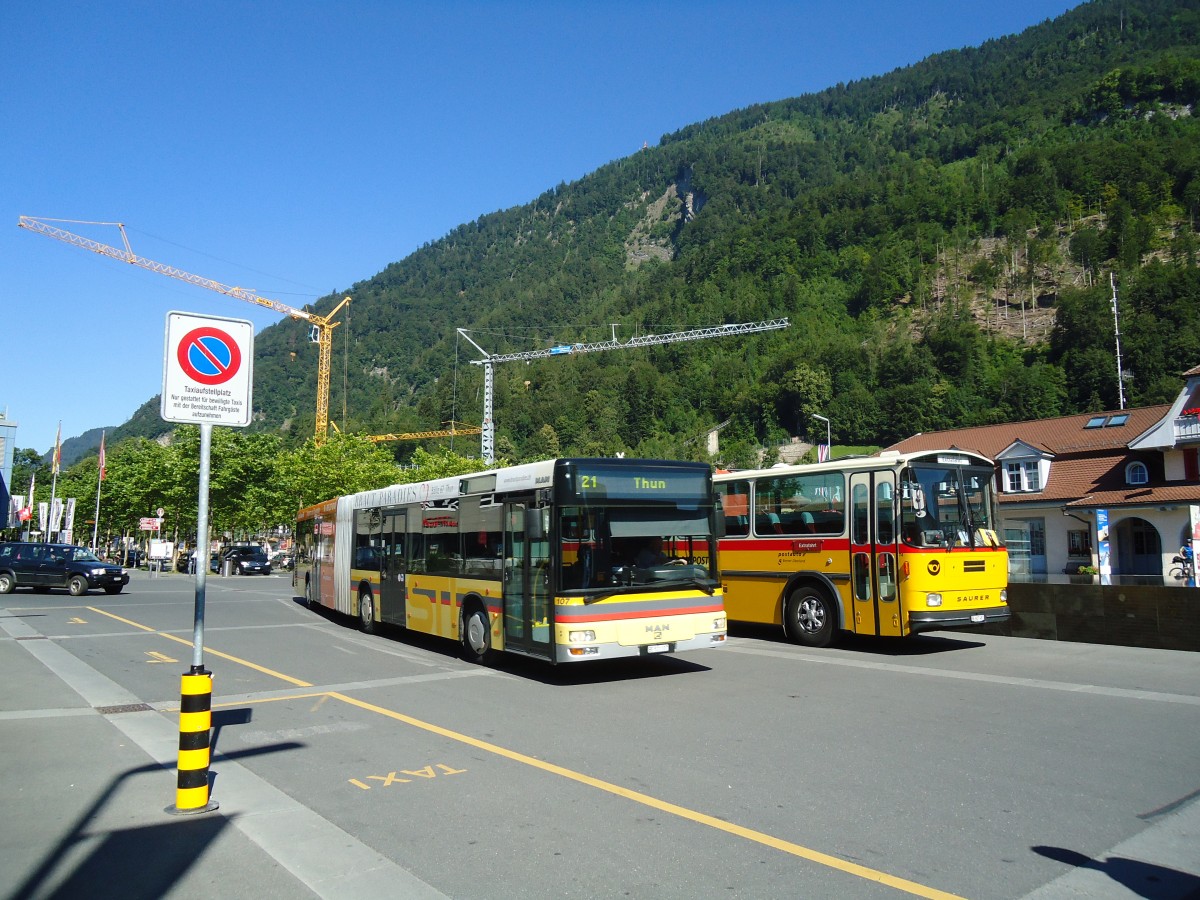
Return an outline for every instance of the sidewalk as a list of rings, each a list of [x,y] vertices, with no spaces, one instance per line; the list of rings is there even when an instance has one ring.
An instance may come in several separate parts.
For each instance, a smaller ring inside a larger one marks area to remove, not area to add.
[[[210,773],[215,779],[212,798],[222,805],[216,812],[174,816],[178,740],[178,713],[153,708],[39,632],[22,615],[0,609],[0,782],[5,785],[5,814],[0,830],[0,868],[13,898],[188,898],[226,895],[283,898],[442,897],[403,869],[253,774],[216,748]],[[220,712],[214,714],[214,733],[219,735]],[[247,752],[257,754],[282,748],[257,748]]]

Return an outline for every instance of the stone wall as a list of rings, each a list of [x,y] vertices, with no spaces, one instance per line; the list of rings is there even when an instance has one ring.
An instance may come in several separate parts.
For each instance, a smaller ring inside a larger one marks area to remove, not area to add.
[[[979,628],[982,632],[1041,639],[1177,650],[1200,651],[1200,589],[1145,585],[1123,585],[1010,583],[1008,593],[1012,617],[1009,623]]]

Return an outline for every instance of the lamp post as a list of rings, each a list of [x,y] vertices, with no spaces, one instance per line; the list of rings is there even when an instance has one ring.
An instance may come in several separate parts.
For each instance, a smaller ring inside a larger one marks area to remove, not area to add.
[[[827,450],[827,460],[832,459],[831,428],[829,419],[818,414],[813,414],[813,418],[823,422],[826,424],[827,434],[827,440],[826,444]]]

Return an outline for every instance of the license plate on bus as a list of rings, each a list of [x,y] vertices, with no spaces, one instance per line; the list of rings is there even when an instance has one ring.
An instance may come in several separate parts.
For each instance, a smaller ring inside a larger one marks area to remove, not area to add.
[[[983,623],[985,620],[985,616],[981,614],[976,614],[971,616],[971,623]]]
[[[669,644],[656,644],[652,645],[647,645],[646,650],[647,653],[658,653],[669,652],[670,646]]]

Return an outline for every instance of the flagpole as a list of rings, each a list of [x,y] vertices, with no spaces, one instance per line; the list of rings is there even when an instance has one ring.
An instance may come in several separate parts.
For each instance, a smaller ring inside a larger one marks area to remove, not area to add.
[[[56,497],[56,486],[60,463],[61,431],[61,419],[56,436],[56,442],[52,457],[52,491],[48,513],[47,529],[49,541],[57,541],[57,535],[51,534],[54,523],[54,504]]]
[[[22,540],[28,540],[31,535],[33,522],[33,514],[35,501],[36,471],[31,476],[29,487],[29,496],[27,505],[25,510],[27,514],[24,520],[25,526],[25,530],[22,536]]]
[[[104,477],[105,459],[104,444],[105,438],[105,434],[102,430],[102,436],[100,452],[98,462],[98,474],[97,495],[95,508],[92,544],[92,549],[93,553],[98,555],[98,528],[100,505],[101,490]]]

